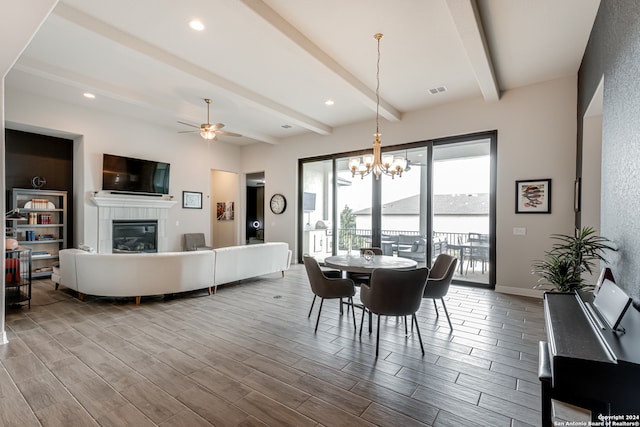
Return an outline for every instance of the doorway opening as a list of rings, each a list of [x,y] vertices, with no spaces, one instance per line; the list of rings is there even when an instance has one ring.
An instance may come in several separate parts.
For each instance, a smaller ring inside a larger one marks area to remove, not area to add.
[[[264,172],[248,173],[246,179],[246,199],[247,203],[246,226],[246,244],[255,244],[264,242],[264,187],[265,183]]]

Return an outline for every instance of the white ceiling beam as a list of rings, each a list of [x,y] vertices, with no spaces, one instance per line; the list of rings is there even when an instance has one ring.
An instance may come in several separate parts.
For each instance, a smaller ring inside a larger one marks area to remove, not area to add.
[[[0,16],[0,83],[15,63],[51,12],[58,0],[41,0],[30,2],[2,2],[2,16]]]
[[[495,77],[494,68],[489,49],[487,43],[478,9],[476,0],[447,0],[447,4],[454,24],[456,28],[485,101],[498,101],[500,98],[500,91]]]
[[[138,106],[150,111],[169,117],[175,116],[175,105],[171,103],[162,103],[157,99],[136,91],[109,83],[92,77],[45,63],[37,59],[23,56],[19,62],[12,69],[77,88],[83,91],[90,90],[97,95],[103,95],[130,105]],[[279,144],[278,139],[265,135],[251,132],[238,128],[236,129],[246,137],[257,141],[272,144]],[[179,117],[182,121],[191,121],[191,118]]]
[[[325,67],[353,88],[362,99],[365,105],[375,111],[376,109],[376,93],[368,87],[310,40],[303,34],[261,0],[241,0],[246,6],[284,35],[293,43],[305,51]],[[390,121],[397,121],[401,120],[401,113],[395,108],[383,99],[380,99],[380,115]]]
[[[322,135],[329,135],[333,129],[329,126],[275,102],[250,90],[205,69],[118,29],[94,17],[63,3],[59,3],[54,11],[56,15],[83,28],[100,35],[114,42],[144,55],[166,65],[216,86],[220,89],[228,92],[233,96],[240,97],[257,108],[282,118],[288,122]]]

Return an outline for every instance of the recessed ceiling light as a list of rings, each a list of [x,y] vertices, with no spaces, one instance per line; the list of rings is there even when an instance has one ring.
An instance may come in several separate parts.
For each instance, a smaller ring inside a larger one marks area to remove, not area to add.
[[[95,95],[91,93],[87,92],[86,92],[82,95],[85,97],[91,99],[95,99]]]
[[[325,101],[325,105],[330,106],[334,105],[334,101],[330,99]]]
[[[192,20],[191,22],[190,20],[189,26],[194,30],[199,31],[203,31],[205,28],[204,24],[201,21],[197,20]]]

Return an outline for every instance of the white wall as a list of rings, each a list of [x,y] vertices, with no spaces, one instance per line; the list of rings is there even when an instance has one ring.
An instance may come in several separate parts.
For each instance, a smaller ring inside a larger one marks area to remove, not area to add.
[[[571,233],[573,222],[573,182],[575,174],[576,108],[576,76],[504,92],[500,102],[486,103],[480,98],[450,104],[439,108],[406,114],[399,123],[381,122],[383,146],[494,129],[498,129],[497,218],[497,290],[528,295],[539,295],[532,290],[537,278],[529,273],[532,261],[541,258],[550,245],[549,233]],[[101,185],[101,156],[104,152],[171,162],[171,193],[180,200],[182,190],[201,191],[205,200],[210,200],[210,170],[223,170],[242,174],[258,170],[265,170],[265,200],[275,193],[283,193],[288,199],[287,210],[281,215],[274,215],[267,209],[265,213],[265,240],[284,241],[295,249],[297,228],[297,174],[299,158],[370,148],[374,121],[336,129],[330,136],[309,135],[288,140],[278,145],[257,144],[240,148],[217,142],[211,144],[191,135],[176,134],[175,129],[163,128],[118,116],[110,116],[73,105],[61,105],[27,94],[16,94],[8,91],[6,95],[6,120],[67,132],[78,137],[79,153],[85,168],[79,183],[84,200],[75,200],[84,210],[84,218],[76,231],[85,229],[77,238],[88,244],[96,244],[97,209],[88,200],[89,191],[99,190]],[[552,215],[514,214],[514,180],[552,178]],[[211,205],[203,202],[203,210],[182,209],[180,203],[170,211],[170,247],[180,250],[182,233],[210,230]],[[513,227],[526,227],[527,236],[513,236]],[[238,207],[237,218],[244,222],[244,214]],[[244,206],[243,197],[239,190],[236,199]]]
[[[196,232],[205,232],[207,241],[211,241],[210,226],[211,209],[210,171],[217,169],[238,171],[240,164],[240,148],[217,141],[211,142],[202,140],[197,134],[179,134],[170,126],[164,128],[125,117],[105,114],[95,110],[74,105],[65,105],[25,93],[17,93],[7,90],[5,97],[6,111],[6,120],[11,123],[26,124],[43,129],[66,133],[66,137],[75,140],[74,155],[75,203],[78,215],[74,230],[77,244],[81,242],[97,248],[97,208],[89,199],[90,193],[102,189],[102,154],[107,153],[171,163],[170,193],[178,203],[169,211],[168,232],[170,250],[181,250],[183,233]],[[197,191],[203,193],[203,209],[183,209],[181,201],[182,191]]]
[[[532,261],[541,258],[552,242],[547,237],[552,233],[571,233],[573,226],[573,184],[575,175],[576,135],[576,77],[572,76],[505,92],[499,102],[485,103],[481,98],[454,103],[438,108],[406,114],[399,123],[381,122],[383,146],[489,130],[498,129],[497,182],[497,285],[496,290],[527,295],[541,295],[532,289],[537,279],[530,272]],[[287,211],[281,215],[273,215],[268,209],[264,216],[269,241],[285,241],[294,249],[297,241],[297,215],[296,208],[298,159],[307,157],[369,148],[375,124],[373,120],[366,123],[334,129],[333,135],[325,136],[312,135],[294,138],[275,146],[259,145],[242,148],[242,171],[265,169],[265,198],[269,199],[274,193],[283,193],[289,201]],[[534,214],[515,214],[515,180],[536,179],[552,178],[552,213],[548,215]],[[526,236],[513,236],[513,227],[526,227]]]
[[[4,2],[2,6],[2,15],[0,15],[0,149],[0,162],[3,172],[5,169],[5,105],[5,76],[29,42],[56,4],[58,0],[36,0],[27,2]],[[0,344],[7,343],[5,328],[5,292],[5,279],[3,274],[0,283]],[[4,172],[0,176],[0,191],[5,194],[5,183]],[[2,212],[6,212],[5,198],[3,196],[0,204]],[[4,246],[2,252],[2,259],[6,258]]]

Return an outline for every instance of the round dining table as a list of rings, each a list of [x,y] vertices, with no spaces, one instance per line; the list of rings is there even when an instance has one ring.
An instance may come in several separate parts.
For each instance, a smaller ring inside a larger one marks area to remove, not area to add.
[[[355,255],[347,254],[328,257],[323,261],[325,266],[352,273],[370,274],[377,268],[404,270],[414,270],[417,266],[417,261],[406,258],[383,255],[375,255],[369,261],[359,254]],[[372,315],[369,310],[369,333],[372,333]],[[357,307],[363,307],[358,304]]]
[[[350,255],[350,254],[327,257],[324,260],[324,265],[328,267],[337,269],[348,272],[370,274],[373,270],[378,268],[404,270],[414,270],[417,266],[417,262],[411,259],[384,255],[374,255],[371,260],[367,260],[359,254]]]

